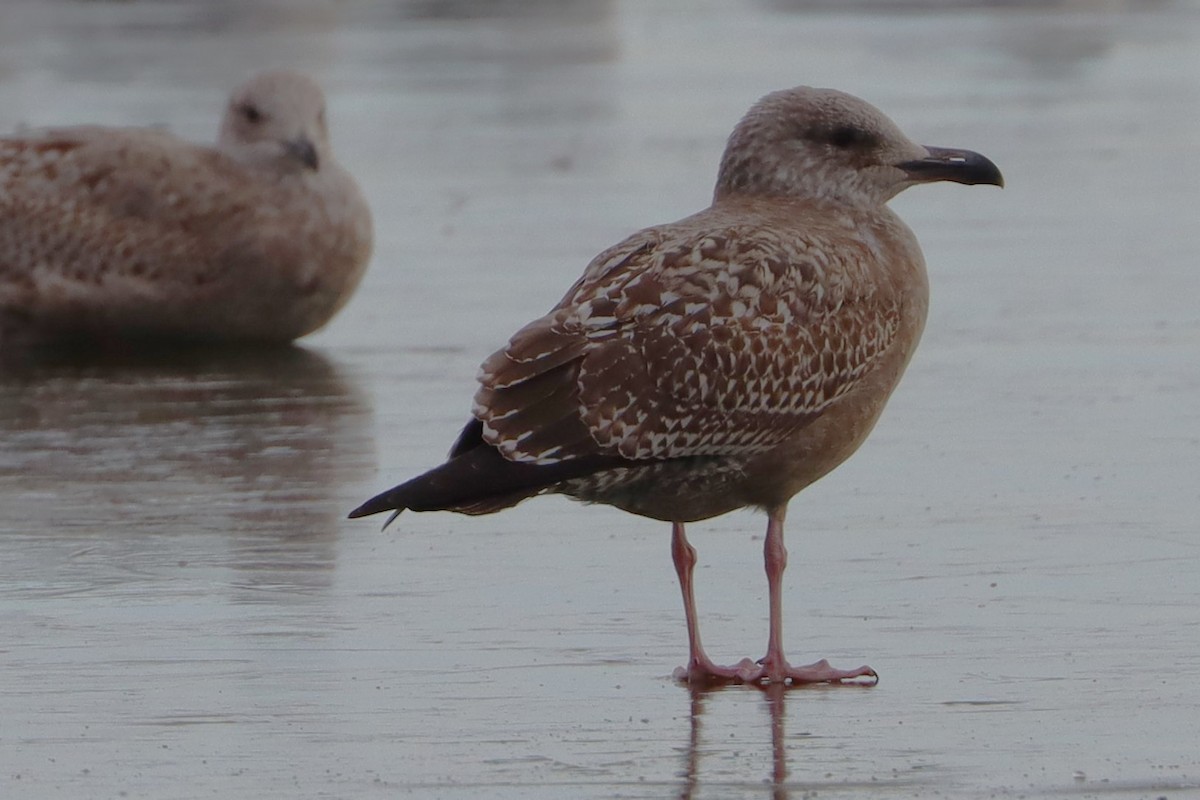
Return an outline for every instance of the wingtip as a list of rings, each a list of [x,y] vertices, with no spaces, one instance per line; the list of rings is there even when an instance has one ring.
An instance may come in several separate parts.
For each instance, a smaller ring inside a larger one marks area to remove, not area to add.
[[[388,521],[388,525],[403,508],[397,509],[397,504],[389,499],[391,492],[389,491],[368,500],[347,514],[349,519],[355,519],[387,511],[396,511]]]
[[[376,512],[369,509],[370,501],[367,502],[349,512],[347,516],[348,519],[356,519],[370,515]]]
[[[405,508],[395,508],[391,505],[383,506],[378,502],[381,498],[375,498],[352,510],[347,516],[348,519],[356,519],[390,510],[392,512],[381,527],[381,532],[386,530],[396,519],[402,512]]]

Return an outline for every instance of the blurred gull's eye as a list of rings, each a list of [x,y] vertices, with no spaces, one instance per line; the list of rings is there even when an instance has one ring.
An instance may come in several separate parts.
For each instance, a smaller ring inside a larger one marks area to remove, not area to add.
[[[245,120],[253,124],[257,124],[263,120],[264,116],[260,110],[252,104],[247,103],[239,106],[238,110]]]

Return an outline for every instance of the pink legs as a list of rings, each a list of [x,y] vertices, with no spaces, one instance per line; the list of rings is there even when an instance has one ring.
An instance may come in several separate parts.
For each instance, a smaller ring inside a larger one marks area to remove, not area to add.
[[[853,670],[839,670],[834,668],[824,659],[809,665],[795,667],[790,665],[784,656],[782,642],[782,578],[787,565],[787,553],[783,540],[783,527],[786,514],[786,505],[770,511],[764,547],[764,558],[769,590],[769,633],[767,653],[760,662],[762,668],[755,679],[774,683],[789,680],[793,683],[839,683],[860,678],[869,678],[872,685],[878,681],[878,674],[866,665]]]
[[[732,666],[720,666],[713,663],[706,654],[701,643],[693,590],[693,575],[697,551],[687,542],[683,523],[673,523],[672,554],[683,596],[690,654],[687,666],[675,670],[675,679],[692,684],[738,683],[841,683],[866,678],[871,686],[879,679],[874,670],[866,666],[851,670],[836,670],[824,659],[809,665],[796,667],[789,664],[783,654],[782,637],[782,579],[787,563],[787,552],[783,542],[783,529],[786,507],[779,507],[770,512],[764,550],[764,556],[769,592],[769,635],[766,655],[757,663],[747,658]]]
[[[747,658],[732,667],[717,666],[706,654],[701,643],[693,590],[693,573],[697,558],[696,549],[691,546],[686,537],[683,523],[675,522],[673,526],[672,541],[672,555],[682,591],[689,644],[689,660],[687,666],[675,669],[674,677],[678,680],[693,684],[736,682],[747,682],[759,668],[754,662]]]

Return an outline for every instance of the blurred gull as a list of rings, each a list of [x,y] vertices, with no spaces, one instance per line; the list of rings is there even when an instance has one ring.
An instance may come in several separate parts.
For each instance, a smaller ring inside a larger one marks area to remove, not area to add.
[[[0,139],[0,340],[22,334],[89,339],[136,337],[216,341],[290,341],[323,326],[347,300],[362,276],[372,249],[370,212],[355,182],[332,156],[321,89],[309,77],[289,71],[270,71],[252,77],[231,95],[215,147],[191,144],[159,129],[86,126],[40,130]]]
[[[927,316],[928,288],[923,257],[913,233],[885,204],[905,187],[933,181],[1003,185],[998,167],[978,153],[916,145],[876,108],[838,91],[801,87],[769,94],[752,108],[733,131],[722,159],[712,206],[679,222],[647,228],[597,256],[555,309],[521,329],[482,365],[472,416],[444,464],[368,501],[350,515],[447,509],[469,514],[492,513],[540,493],[560,493],[673,523],[672,551],[683,594],[691,658],[675,677],[693,683],[754,683],[875,682],[871,668],[835,669],[824,660],[805,666],[790,666],[783,654],[781,584],[786,561],[782,527],[789,498],[848,458],[868,435],[913,353]],[[745,507],[761,508],[769,515],[764,550],[769,590],[769,638],[765,657],[724,667],[711,662],[701,644],[692,587],[696,553],[685,537],[684,524]]]

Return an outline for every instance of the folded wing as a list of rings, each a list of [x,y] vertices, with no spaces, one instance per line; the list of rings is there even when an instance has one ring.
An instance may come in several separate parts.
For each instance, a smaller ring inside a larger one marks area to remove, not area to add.
[[[899,311],[866,283],[828,279],[861,271],[857,264],[832,263],[821,241],[785,241],[765,229],[741,227],[695,234],[689,226],[648,229],[598,257],[555,310],[519,331],[506,346],[483,363],[473,414],[483,423],[482,438],[512,461],[550,464],[600,453],[640,462],[696,456],[749,455],[771,449],[817,416],[868,373],[899,331]],[[859,253],[841,243],[842,258],[869,262],[865,244]]]

